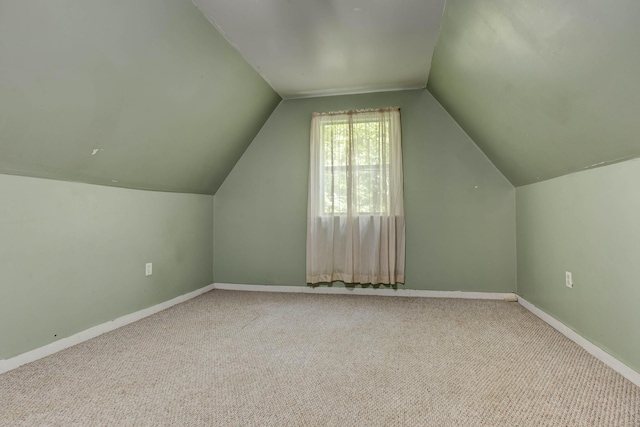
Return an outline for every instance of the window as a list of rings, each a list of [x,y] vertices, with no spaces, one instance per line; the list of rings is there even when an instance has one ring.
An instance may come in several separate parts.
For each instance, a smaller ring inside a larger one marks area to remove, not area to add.
[[[355,198],[351,204],[355,214],[386,214],[388,210],[389,180],[389,118],[385,117],[376,121],[352,115],[350,120],[340,118],[321,125],[321,140],[323,147],[323,155],[324,173],[323,177],[324,191],[322,210],[323,214],[348,214],[349,182],[353,184]]]
[[[309,187],[307,252],[307,283],[314,283],[340,280],[351,283],[395,283],[404,281],[404,223],[400,113],[396,107],[376,110],[352,111],[322,114],[313,113],[311,128],[311,153]]]

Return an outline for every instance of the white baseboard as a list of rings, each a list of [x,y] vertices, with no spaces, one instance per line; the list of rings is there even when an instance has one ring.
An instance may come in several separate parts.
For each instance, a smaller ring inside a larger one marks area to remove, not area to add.
[[[616,371],[636,385],[640,387],[640,374],[633,369],[591,342],[584,338],[566,325],[527,301],[521,297],[518,297],[518,302],[525,308],[557,330],[565,336],[580,346],[592,355]]]
[[[0,374],[47,356],[144,318],[205,293],[213,289],[249,291],[357,295],[445,298],[499,300],[508,300],[517,296],[513,293],[495,293],[452,291],[441,291],[406,289],[376,288],[362,288],[294,286],[281,286],[215,283],[156,305],[96,326],[9,359],[0,360]],[[589,353],[640,387],[640,374],[599,347],[584,338],[570,328],[521,297],[517,297],[518,302],[525,308],[586,350]]]
[[[440,291],[408,289],[394,289],[386,287],[381,287],[377,288],[369,287],[364,288],[358,287],[337,287],[319,286],[315,287],[309,286],[285,286],[244,284],[214,283],[213,285],[214,289],[248,291],[276,292],[299,293],[324,294],[368,295],[377,296],[423,297],[434,298],[478,299],[495,300],[515,299],[516,295],[512,293],[471,292],[457,291]]]
[[[213,289],[215,285],[211,284],[207,286],[156,305],[121,317],[82,331],[71,336],[64,338],[9,359],[0,360],[0,374],[11,370],[23,365],[53,354],[67,348],[96,337],[159,312],[177,304],[181,303],[207,292]]]

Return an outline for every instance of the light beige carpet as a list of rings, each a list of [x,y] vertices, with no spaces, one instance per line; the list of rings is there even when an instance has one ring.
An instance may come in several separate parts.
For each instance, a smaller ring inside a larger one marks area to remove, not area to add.
[[[600,362],[515,303],[488,301],[214,291],[138,322],[0,376],[0,424],[8,426],[158,426],[324,426],[640,426],[640,389]]]

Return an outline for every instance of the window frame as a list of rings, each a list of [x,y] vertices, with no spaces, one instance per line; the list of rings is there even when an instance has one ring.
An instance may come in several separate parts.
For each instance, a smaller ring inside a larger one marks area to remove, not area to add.
[[[327,193],[326,188],[327,184],[326,175],[327,170],[343,169],[348,172],[368,169],[376,171],[378,179],[382,180],[384,175],[386,178],[386,196],[389,197],[390,193],[389,177],[390,173],[391,163],[390,155],[391,121],[389,117],[385,117],[385,131],[384,144],[383,149],[386,151],[384,157],[386,161],[382,163],[348,164],[348,154],[343,165],[335,165],[331,164],[327,165],[326,157],[323,155],[323,165],[319,166],[323,171],[323,197],[321,197],[321,203],[320,216],[346,216],[350,215],[348,208],[349,202],[346,203],[347,207],[343,210],[335,211],[336,204],[327,203]],[[339,125],[345,125],[351,127],[351,134],[355,135],[354,129],[356,125],[367,124],[376,124],[381,123],[382,119],[367,119],[357,118],[357,113],[348,115],[345,112],[345,118],[333,123],[321,123],[321,140],[323,144],[323,152],[327,142],[331,144],[335,144],[335,139],[331,137],[329,141],[326,141],[325,135],[328,134],[327,129]],[[384,203],[384,209],[377,211],[372,210],[352,212],[351,215],[362,216],[385,216],[389,215],[389,207]],[[346,144],[353,146],[355,143],[352,141],[359,138],[352,136],[350,143],[348,135]],[[336,195],[334,190],[333,198],[335,201]],[[364,112],[370,113],[375,111],[368,110]],[[380,143],[379,139],[373,143]],[[334,209],[327,209],[332,206]],[[378,133],[382,132],[378,129]],[[383,170],[387,171],[383,174]]]

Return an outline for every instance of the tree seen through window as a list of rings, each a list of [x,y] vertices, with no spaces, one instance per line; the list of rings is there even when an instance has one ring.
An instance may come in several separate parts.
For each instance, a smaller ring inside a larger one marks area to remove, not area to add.
[[[323,213],[328,214],[348,214],[348,198],[353,197],[351,205],[355,215],[379,215],[388,213],[389,181],[389,127],[386,121],[360,121],[353,119],[324,124],[322,128],[322,137],[324,152],[324,190]]]

